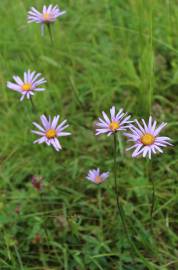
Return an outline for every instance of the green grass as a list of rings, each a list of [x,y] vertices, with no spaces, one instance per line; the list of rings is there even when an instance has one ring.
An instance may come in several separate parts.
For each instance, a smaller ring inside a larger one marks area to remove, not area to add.
[[[178,197],[178,178],[177,174],[178,154],[177,144],[178,110],[178,9],[177,0],[124,0],[77,0],[57,0],[53,1],[68,12],[56,24],[54,30],[55,43],[51,45],[48,33],[42,38],[39,25],[26,23],[26,13],[33,4],[40,9],[45,1],[19,0],[14,1],[0,0],[0,31],[1,35],[0,46],[0,130],[1,134],[0,167],[0,270],[19,270],[107,270],[161,270],[178,269],[177,233],[178,227],[177,203]],[[94,124],[103,109],[108,112],[113,103],[118,108],[123,107],[135,117],[146,117],[151,113],[159,122],[164,121],[169,123],[164,135],[173,138],[175,147],[166,149],[164,155],[154,156],[152,164],[152,176],[155,182],[157,201],[154,217],[154,236],[150,231],[150,219],[149,215],[151,192],[151,187],[147,175],[147,161],[142,159],[131,159],[130,154],[125,151],[126,143],[123,137],[119,138],[117,158],[120,191],[122,204],[124,208],[131,239],[137,248],[139,255],[132,250],[123,231],[117,212],[113,188],[114,180],[112,173],[107,182],[100,186],[93,185],[85,180],[87,171],[98,166],[103,170],[112,170],[113,162],[112,138],[94,135]],[[39,117],[42,113],[54,115],[60,114],[62,119],[68,119],[72,136],[60,139],[64,150],[58,153],[45,145],[32,145],[36,137],[31,133],[32,121],[39,121]],[[18,93],[6,89],[6,83],[15,74],[22,75],[27,68],[41,72],[48,82],[46,91],[35,95],[34,102],[37,108],[37,114],[32,113],[31,105],[28,101],[20,102]],[[44,187],[41,195],[32,188],[31,175],[39,175],[44,177]],[[34,242],[36,234],[41,236],[41,243]],[[20,213],[16,213],[18,206]]]

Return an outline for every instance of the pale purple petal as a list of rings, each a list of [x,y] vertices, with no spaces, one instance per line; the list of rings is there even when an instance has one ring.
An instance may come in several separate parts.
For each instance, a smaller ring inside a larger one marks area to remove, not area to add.
[[[24,83],[19,76],[13,76],[14,81],[21,86],[24,84]]]
[[[56,129],[56,125],[57,125],[59,119],[59,115],[55,116],[52,122],[51,127],[52,129]]]
[[[35,122],[33,122],[33,126],[34,125],[40,130],[44,132],[45,131],[43,127],[42,127],[38,124]]]
[[[71,133],[69,132],[58,132],[58,137],[67,136],[71,135]]]
[[[44,132],[43,132],[32,130],[32,133],[43,136],[45,135]]]
[[[167,124],[168,123],[162,123],[156,130],[155,128],[154,135],[155,136],[157,136],[160,132]]]
[[[110,109],[111,119],[113,119],[115,118],[115,106],[114,106]]]
[[[104,118],[107,124],[109,125],[111,121],[109,119],[105,112],[102,112]]]
[[[21,93],[22,91],[20,86],[16,84],[9,82],[7,82],[7,87],[11,89]]]
[[[45,115],[42,115],[40,118],[44,128],[46,129],[50,128],[50,124],[47,119]]]

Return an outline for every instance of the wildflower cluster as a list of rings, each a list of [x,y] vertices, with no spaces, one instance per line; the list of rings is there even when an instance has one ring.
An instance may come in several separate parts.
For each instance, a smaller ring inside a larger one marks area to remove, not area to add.
[[[169,137],[158,136],[167,123],[161,123],[157,128],[157,122],[150,116],[147,124],[143,118],[141,123],[137,120],[130,120],[131,116],[121,108],[117,113],[115,106],[112,106],[110,110],[110,117],[103,110],[102,114],[103,118],[99,117],[96,123],[96,135],[105,134],[109,136],[113,135],[115,136],[117,132],[122,132],[124,136],[128,138],[128,141],[130,141],[134,144],[126,150],[133,150],[132,157],[135,158],[141,156],[151,158],[152,154],[163,153],[162,148],[172,145]],[[49,116],[47,118],[44,114],[40,116],[41,124],[40,126],[37,122],[33,122],[33,125],[38,129],[31,132],[41,137],[33,142],[35,143],[51,145],[56,151],[60,151],[62,147],[59,140],[59,137],[72,135],[64,130],[68,127],[67,120],[64,120],[59,124],[60,115],[55,115],[53,119]],[[43,85],[48,81],[39,73],[29,70],[24,72],[23,79],[16,75],[13,76],[14,82],[7,81],[7,87],[21,94],[21,101],[26,98],[32,101],[32,98],[36,92],[46,91]],[[42,35],[44,32],[44,27],[47,26],[49,30],[52,24],[54,24],[58,17],[64,15],[67,11],[61,11],[58,6],[49,5],[48,7],[44,5],[42,11],[40,12],[32,6],[28,13],[28,24],[33,22],[41,24]],[[100,168],[89,170],[86,179],[96,184],[100,184],[106,180],[109,176],[109,172],[100,173]],[[34,178],[33,180],[32,185],[40,190],[39,184]]]
[[[117,223],[122,225],[126,235],[128,234],[127,223],[122,206],[122,200],[120,200],[120,189],[117,177],[117,137],[118,133],[124,138],[128,140],[129,144],[125,151],[132,151],[131,156],[137,160],[140,158],[147,158],[151,160],[152,156],[158,154],[163,153],[163,149],[172,145],[169,137],[159,135],[168,123],[159,123],[150,115],[148,121],[144,119],[138,120],[131,117],[132,116],[121,107],[118,111],[115,106],[111,106],[108,114],[103,110],[95,123],[95,136],[107,135],[109,140],[113,139],[113,189],[116,196],[116,204],[121,223]],[[62,150],[62,147],[60,137],[67,137],[72,134],[68,131],[68,122],[66,119],[62,119],[57,111],[53,117],[45,114],[45,107],[42,113],[38,115],[33,102],[38,92],[45,92],[38,95],[40,96],[46,93],[47,85],[47,78],[46,74],[42,74],[37,70],[29,70],[28,68],[20,75],[15,74],[7,83],[7,88],[19,93],[20,101],[28,102],[31,101],[32,108],[32,112],[35,113],[35,118],[32,122],[33,128],[31,132],[35,138],[34,143],[36,148],[39,143],[42,148],[41,144],[48,146],[58,153]],[[51,29],[57,20],[67,12],[62,10],[56,5],[45,6],[45,4],[40,12],[35,7],[31,7],[27,15],[27,19],[28,23],[35,23],[41,26],[41,34],[43,35],[45,30],[48,29],[52,44],[54,40]],[[100,190],[100,185],[107,181],[111,175],[110,168],[102,169],[97,166],[94,168],[90,168],[86,174],[85,179],[96,185]],[[31,180],[31,184],[34,190],[35,194],[38,194],[41,211],[39,212],[43,212],[43,192],[46,186],[43,177],[34,175]],[[59,218],[55,221],[64,227],[68,227],[73,224],[77,220],[76,216],[65,220]],[[155,196],[154,179],[149,178],[153,188],[152,202],[150,214],[152,224],[155,200]],[[43,238],[43,234],[39,233],[35,233],[32,243],[36,245],[42,243]],[[21,212],[21,208],[17,206],[15,211],[18,216]],[[119,255],[120,265],[124,267],[122,263],[122,254]],[[48,233],[47,235],[44,239],[48,239]],[[122,253],[122,244],[120,251]]]
[[[108,117],[106,113],[102,111],[103,119],[99,117],[96,126],[97,126],[96,131],[96,135],[105,134],[109,136],[114,134],[120,131],[128,131],[122,134],[127,137],[129,141],[134,142],[134,145],[126,149],[129,150],[134,149],[132,156],[134,158],[141,156],[146,157],[147,155],[150,160],[152,154],[156,154],[158,152],[163,153],[162,147],[171,146],[173,145],[170,143],[171,139],[167,137],[158,136],[161,131],[168,123],[162,123],[156,128],[157,122],[153,120],[151,116],[149,118],[148,125],[143,118],[141,125],[138,120],[130,121],[131,116],[126,113],[121,108],[117,114],[114,105],[110,110],[110,117]],[[96,177],[96,172],[98,178],[99,170],[88,171],[90,172],[86,178],[96,183],[97,184],[103,182],[105,179],[101,177],[99,182]],[[108,177],[109,173],[107,176]]]

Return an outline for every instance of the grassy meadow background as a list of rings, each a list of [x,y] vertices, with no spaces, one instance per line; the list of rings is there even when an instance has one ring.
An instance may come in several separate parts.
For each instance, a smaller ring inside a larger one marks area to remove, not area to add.
[[[177,147],[178,135],[178,0],[172,0],[56,0],[52,1],[32,0],[0,0],[0,7],[0,132],[0,270],[152,270],[178,270],[178,151]],[[150,113],[160,122],[164,121],[169,123],[163,134],[173,139],[174,147],[165,150],[163,155],[154,156],[152,163],[152,175],[156,185],[157,206],[154,215],[154,236],[150,231],[150,219],[149,215],[151,188],[147,174],[147,161],[143,159],[132,159],[131,154],[125,151],[127,144],[125,138],[118,137],[118,152],[117,157],[121,199],[125,212],[130,235],[137,248],[139,255],[131,249],[118,218],[113,189],[114,180],[112,172],[108,181],[98,187],[85,179],[88,169],[99,167],[104,171],[108,170],[112,171],[113,161],[112,137],[95,136],[95,121],[104,109],[107,113],[112,105],[123,108],[139,119],[143,117],[147,118]],[[60,139],[64,150],[58,153],[45,145],[34,145],[35,135],[31,134],[33,120],[39,123],[39,116],[44,113],[53,116],[60,113],[62,119],[68,119],[72,136]],[[37,108],[37,113],[32,113],[30,101],[19,102],[20,94],[6,89],[6,83],[15,74],[22,76],[23,71],[29,69],[39,71],[48,81],[45,92],[36,93],[33,100]],[[52,46],[47,31],[42,39],[39,24],[27,24],[27,12],[32,5],[40,10],[43,4],[56,4],[68,13],[55,24],[53,31],[55,41]],[[32,186],[30,177],[34,176],[43,176],[43,190],[39,193]]]

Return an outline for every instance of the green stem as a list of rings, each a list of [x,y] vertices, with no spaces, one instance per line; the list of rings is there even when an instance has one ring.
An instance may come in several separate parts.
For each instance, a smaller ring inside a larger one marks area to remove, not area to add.
[[[120,202],[120,198],[118,189],[117,176],[117,160],[116,162],[117,156],[117,140],[116,133],[114,133],[114,150],[113,148],[114,152],[114,169],[113,167],[114,173],[114,180],[115,188],[116,202],[118,211],[121,221],[126,237],[127,235],[128,241],[130,244],[130,239],[127,228],[125,221],[124,213],[122,209],[121,203]],[[132,243],[131,246],[132,248]],[[134,261],[134,258],[133,259]]]
[[[100,217],[99,215],[100,221],[100,225],[102,232],[102,241],[104,239],[103,234],[103,220],[102,205],[102,198],[100,186],[98,186],[98,195],[97,193],[98,199],[98,203],[99,213]]]
[[[130,243],[131,250],[135,252],[136,256],[137,256],[144,261],[145,265],[149,266],[148,267],[148,269],[150,269],[150,265],[149,264],[146,260],[142,254],[140,254],[140,253],[135,245],[130,238],[128,230],[125,219],[125,215],[124,210],[123,210],[120,202],[120,198],[118,189],[117,178],[117,164],[116,160],[117,152],[117,140],[116,133],[114,133],[114,153],[114,165],[113,170],[114,176],[115,190],[116,200],[118,212],[120,216],[122,225],[126,236],[128,240],[129,245]],[[131,252],[131,254],[133,261],[134,265],[136,265],[135,259],[133,255],[133,252]]]
[[[30,97],[30,100],[32,108],[32,112],[35,113],[37,112],[36,107],[32,99],[32,97]]]
[[[156,198],[155,191],[155,183],[151,175],[151,164],[149,167],[149,179],[152,185],[152,195],[151,204],[150,213],[151,227],[152,232],[153,230],[153,215],[155,207]]]
[[[114,133],[114,146],[113,150],[114,160],[114,165],[113,169],[114,177],[114,186],[116,198],[116,201],[118,213],[121,219],[122,220],[121,215],[121,209],[119,195],[117,181],[117,160],[116,162],[117,154],[117,140],[116,133]],[[121,252],[120,257],[120,266],[118,267],[122,268],[122,260],[121,262],[122,255],[122,251],[119,252]],[[124,226],[124,223],[122,222],[123,224]]]
[[[123,212],[120,202],[118,187],[117,180],[117,164],[116,160],[117,150],[117,143],[116,132],[114,135],[114,176],[115,190],[116,200],[118,212],[120,216],[123,227],[126,234],[127,236],[128,234],[127,229],[124,216],[123,213]]]
[[[52,46],[53,44],[53,37],[51,29],[51,25],[49,24],[47,24],[47,26],[50,38],[51,42]]]

